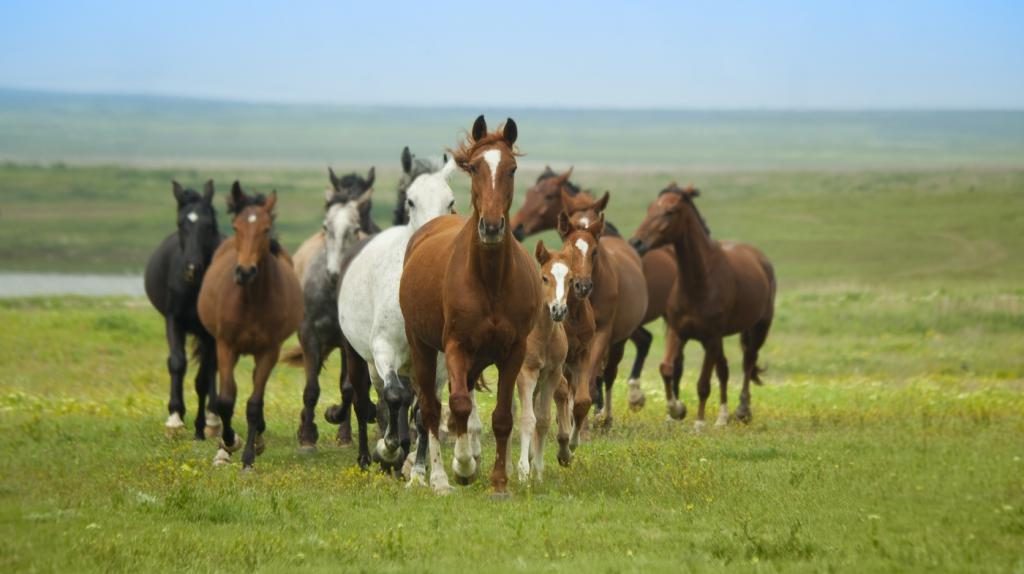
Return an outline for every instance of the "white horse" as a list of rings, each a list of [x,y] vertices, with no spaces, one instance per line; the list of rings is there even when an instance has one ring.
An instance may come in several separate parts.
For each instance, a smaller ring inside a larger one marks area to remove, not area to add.
[[[383,463],[397,467],[405,460],[399,433],[407,422],[400,414],[402,402],[411,402],[413,392],[401,379],[408,380],[411,370],[411,358],[406,336],[404,319],[399,303],[399,289],[407,244],[415,231],[430,220],[445,214],[454,213],[454,195],[447,181],[455,167],[454,160],[448,160],[438,172],[419,175],[408,188],[406,204],[409,214],[409,224],[391,227],[371,239],[350,261],[343,277],[337,303],[342,331],[350,345],[368,364],[371,380],[378,394],[388,405],[388,421],[378,421],[386,435],[377,443],[376,454]],[[421,466],[412,470],[417,482],[422,482],[426,470]],[[438,471],[448,482],[441,464],[432,465],[432,485]],[[439,368],[438,383],[447,382],[447,373]]]

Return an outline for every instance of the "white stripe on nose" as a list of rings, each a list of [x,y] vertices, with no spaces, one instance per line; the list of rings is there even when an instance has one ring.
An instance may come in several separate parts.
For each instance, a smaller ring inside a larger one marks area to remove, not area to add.
[[[553,264],[551,271],[556,283],[556,291],[555,295],[557,303],[562,303],[565,298],[565,280],[568,273],[569,269],[564,263],[558,262]]]
[[[585,256],[586,256],[589,248],[589,244],[581,238],[578,238],[574,244],[579,251]]]
[[[483,158],[490,168],[492,179],[492,190],[496,185],[496,172],[502,157],[501,151],[498,149],[491,149],[483,153]]]

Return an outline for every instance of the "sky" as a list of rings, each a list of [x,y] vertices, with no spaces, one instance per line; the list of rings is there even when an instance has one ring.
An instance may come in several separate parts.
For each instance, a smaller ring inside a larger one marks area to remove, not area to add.
[[[1024,1],[733,1],[536,2],[532,0],[445,2],[291,0],[279,2],[215,0],[139,1],[0,1],[0,88],[74,92],[165,95],[249,101],[418,106],[495,106],[577,108],[738,109],[1024,109]]]

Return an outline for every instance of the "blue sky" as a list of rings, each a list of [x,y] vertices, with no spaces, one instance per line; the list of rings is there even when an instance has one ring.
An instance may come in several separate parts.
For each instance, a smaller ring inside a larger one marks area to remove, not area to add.
[[[532,107],[689,108],[1024,108],[1024,2],[865,1],[575,2],[516,0],[505,2],[372,2],[180,0],[173,2],[0,0],[0,87],[111,93],[144,93],[238,100],[429,106],[474,105]]]

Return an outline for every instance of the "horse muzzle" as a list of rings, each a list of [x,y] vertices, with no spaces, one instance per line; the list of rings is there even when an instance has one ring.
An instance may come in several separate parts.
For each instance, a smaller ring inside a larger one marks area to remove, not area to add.
[[[250,283],[257,273],[257,266],[250,266],[236,265],[234,272],[235,280],[236,284],[243,285]]]
[[[183,275],[184,280],[188,284],[192,284],[196,283],[201,273],[201,269],[198,265],[190,263],[186,265]]]
[[[637,237],[633,237],[628,242],[634,249],[639,255],[643,256],[650,249],[643,240]]]
[[[506,226],[506,218],[502,215],[497,223],[487,222],[482,216],[478,222],[478,232],[480,239],[483,244],[490,245],[500,244],[504,237]]]
[[[560,322],[564,320],[568,312],[568,306],[564,303],[550,303],[549,306],[550,317],[555,322]]]
[[[573,283],[573,289],[579,299],[585,299],[589,297],[593,289],[593,283],[592,279],[576,279]]]

